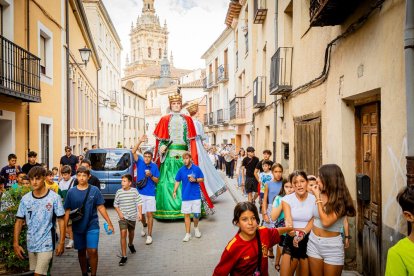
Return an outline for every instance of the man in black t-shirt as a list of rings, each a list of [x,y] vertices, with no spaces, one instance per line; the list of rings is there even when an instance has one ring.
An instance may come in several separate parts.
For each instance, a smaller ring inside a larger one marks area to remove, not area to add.
[[[100,184],[100,180],[95,176],[91,174],[90,175],[88,180],[88,184],[96,187],[100,190],[101,189]],[[86,159],[83,159],[81,163],[80,162],[80,166],[83,166],[89,170],[91,170],[91,164],[90,160]],[[74,181],[73,187],[74,186],[78,185],[78,181],[76,178]]]
[[[243,184],[245,186],[245,190],[248,195],[248,200],[249,202],[253,202],[257,197],[257,191],[258,182],[256,178],[255,177],[255,169],[258,163],[259,163],[259,159],[255,156],[255,149],[252,147],[248,147],[246,150],[248,156],[244,158],[242,164],[242,186]],[[254,195],[252,194],[255,193]]]
[[[60,173],[63,166],[65,165],[69,165],[71,168],[71,176],[75,175],[76,173],[76,166],[78,163],[78,158],[74,155],[72,155],[72,151],[71,147],[67,146],[65,148],[65,155],[61,157],[60,162],[60,166],[59,173]]]
[[[28,154],[28,163],[24,164],[22,167],[22,172],[23,172],[27,175],[29,173],[30,169],[37,166],[41,166],[42,165],[36,162],[37,157],[37,153],[33,151],[30,151]]]

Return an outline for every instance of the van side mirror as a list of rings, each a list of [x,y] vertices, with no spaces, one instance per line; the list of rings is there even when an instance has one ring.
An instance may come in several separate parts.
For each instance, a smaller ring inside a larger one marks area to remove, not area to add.
[[[368,175],[362,174],[358,174],[356,175],[357,191],[357,198],[362,201],[367,202],[371,201],[370,200],[370,178]]]

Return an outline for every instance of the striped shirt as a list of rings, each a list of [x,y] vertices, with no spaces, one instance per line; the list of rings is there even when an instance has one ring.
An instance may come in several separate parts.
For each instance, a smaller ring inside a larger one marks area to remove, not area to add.
[[[114,207],[119,208],[123,215],[125,219],[133,221],[135,221],[137,217],[138,207],[140,205],[142,205],[142,199],[140,195],[137,190],[138,189],[132,188],[128,189],[130,190],[119,189],[116,193],[114,203]]]

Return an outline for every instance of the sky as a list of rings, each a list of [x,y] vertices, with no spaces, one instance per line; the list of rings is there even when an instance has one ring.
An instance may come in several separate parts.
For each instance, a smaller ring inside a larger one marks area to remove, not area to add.
[[[201,57],[205,52],[219,36],[227,26],[224,23],[227,10],[230,0],[155,0],[154,4],[156,12],[160,19],[160,24],[163,25],[166,19],[169,32],[169,36],[168,51],[173,53],[175,68],[191,69],[204,68],[205,64]],[[130,47],[129,34],[132,22],[136,23],[137,16],[142,13],[143,0],[103,0],[106,8],[121,40],[123,49],[122,54],[122,66],[124,69],[126,55],[130,56]]]

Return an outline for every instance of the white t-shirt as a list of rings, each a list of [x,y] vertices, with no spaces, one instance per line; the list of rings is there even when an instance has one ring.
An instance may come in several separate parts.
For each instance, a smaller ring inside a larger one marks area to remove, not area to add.
[[[75,179],[71,177],[68,181],[67,179],[67,181],[62,178],[60,182],[59,183],[59,189],[62,191],[68,190],[71,183],[72,181],[72,185],[71,187],[72,189],[73,185]]]
[[[295,193],[293,193],[283,197],[282,201],[287,203],[290,207],[293,224],[293,228],[302,228],[306,227],[307,223],[312,219],[313,215],[313,206],[316,200],[313,194],[308,193],[307,198],[303,201],[299,201]]]

